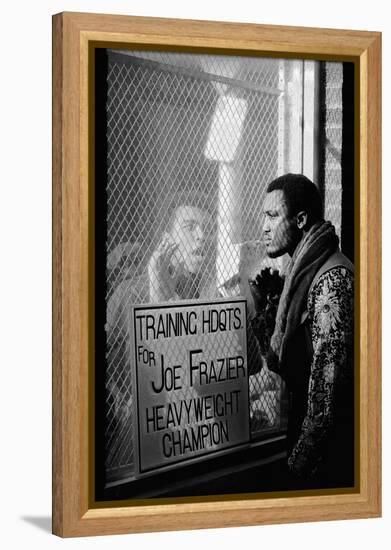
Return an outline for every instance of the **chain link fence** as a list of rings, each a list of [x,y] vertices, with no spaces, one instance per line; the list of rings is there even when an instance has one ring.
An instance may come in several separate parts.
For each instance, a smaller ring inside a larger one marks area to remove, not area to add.
[[[105,464],[108,482],[132,477],[134,460],[133,423],[133,393],[127,334],[126,311],[129,305],[172,299],[212,299],[243,294],[242,281],[245,277],[254,276],[267,261],[259,242],[262,224],[261,214],[266,184],[278,175],[281,168],[281,137],[280,126],[284,68],[284,62],[265,59],[134,51],[108,51],[107,85],[107,316]],[[248,347],[251,434],[253,441],[283,427],[284,419],[281,413],[281,383],[275,376],[260,367],[262,363],[257,343],[249,328]],[[175,287],[168,285],[174,270],[176,274]]]

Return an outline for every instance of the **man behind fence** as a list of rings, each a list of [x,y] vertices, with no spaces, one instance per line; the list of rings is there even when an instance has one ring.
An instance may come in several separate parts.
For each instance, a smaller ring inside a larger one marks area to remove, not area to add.
[[[162,231],[146,265],[135,275],[133,271],[123,267],[124,278],[115,288],[107,303],[107,356],[106,390],[107,394],[107,410],[110,417],[107,421],[106,440],[107,451],[106,465],[116,461],[126,462],[130,466],[133,462],[132,425],[131,419],[133,398],[133,389],[131,383],[129,350],[128,307],[134,304],[147,303],[176,302],[187,299],[209,299],[214,297],[216,286],[208,262],[207,252],[210,217],[204,208],[200,207],[199,203],[181,196],[172,207],[162,225],[166,227],[166,231]],[[134,243],[127,243],[123,250],[138,250]],[[121,254],[118,254],[117,262],[121,261]],[[137,269],[137,262],[133,261],[132,265]]]
[[[312,487],[345,486],[353,484],[353,300],[354,296],[352,263],[339,251],[339,241],[332,223],[323,220],[321,198],[316,185],[303,175],[287,174],[276,179],[268,185],[264,208],[263,238],[269,257],[276,258],[286,253],[291,257],[284,273],[284,282],[266,356],[268,368],[280,375],[286,383],[289,397],[287,479],[288,487]],[[264,346],[264,333],[259,331],[264,317],[261,278],[250,283],[257,310],[251,325]]]
[[[194,203],[189,200],[174,208],[168,219],[168,225],[167,230],[162,232],[157,245],[153,251],[148,262],[147,269],[138,277],[131,276],[123,280],[114,291],[108,302],[107,313],[108,344],[118,345],[118,341],[126,340],[128,330],[127,309],[129,305],[143,303],[158,303],[170,301],[175,302],[179,300],[211,297],[210,294],[215,292],[215,285],[210,282],[210,274],[206,268],[207,261],[206,254],[207,241],[205,225],[209,219],[206,212]]]

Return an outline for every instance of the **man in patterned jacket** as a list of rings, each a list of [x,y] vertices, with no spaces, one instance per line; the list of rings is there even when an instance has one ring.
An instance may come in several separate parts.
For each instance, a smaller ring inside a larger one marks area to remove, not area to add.
[[[354,484],[353,434],[354,430],[353,359],[353,311],[354,293],[352,264],[340,251],[335,230],[331,223],[323,220],[321,197],[315,184],[301,174],[287,174],[274,180],[268,185],[264,208],[263,238],[268,256],[275,258],[286,253],[291,256],[284,272],[284,282],[267,352],[267,364],[269,369],[279,374],[286,383],[289,398],[288,423],[288,487],[308,488],[349,486]],[[260,296],[264,290],[255,280],[251,286],[257,308],[251,325],[264,345],[264,312],[258,307],[262,302]]]

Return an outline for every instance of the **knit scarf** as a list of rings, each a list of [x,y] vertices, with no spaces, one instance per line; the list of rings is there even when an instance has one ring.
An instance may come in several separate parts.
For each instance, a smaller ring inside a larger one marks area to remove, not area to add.
[[[299,325],[302,315],[305,310],[309,290],[312,282],[317,272],[325,262],[337,249],[339,241],[333,225],[329,222],[321,221],[312,226],[308,232],[300,242],[291,258],[286,270],[285,280],[277,311],[275,326],[267,356],[267,363],[269,368],[283,376],[286,370],[287,354],[287,346]]]

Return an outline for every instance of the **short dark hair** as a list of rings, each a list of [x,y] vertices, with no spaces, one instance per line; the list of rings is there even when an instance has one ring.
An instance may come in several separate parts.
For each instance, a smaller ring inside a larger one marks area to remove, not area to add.
[[[302,211],[306,211],[308,218],[307,224],[310,226],[323,218],[323,207],[320,193],[316,185],[308,178],[301,174],[288,173],[273,180],[267,187],[267,193],[277,190],[282,190],[288,210],[288,216],[292,217]]]
[[[172,229],[178,209],[182,207],[186,207],[196,208],[206,213],[211,215],[211,207],[212,199],[205,194],[193,192],[193,193],[181,190],[174,194],[166,209],[167,228],[169,231]]]

